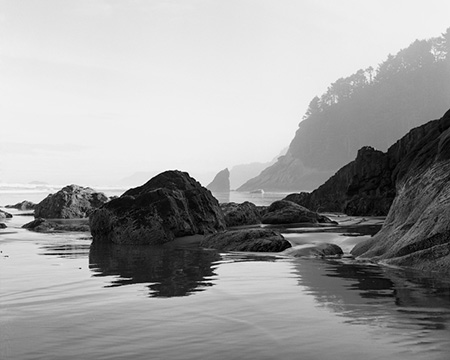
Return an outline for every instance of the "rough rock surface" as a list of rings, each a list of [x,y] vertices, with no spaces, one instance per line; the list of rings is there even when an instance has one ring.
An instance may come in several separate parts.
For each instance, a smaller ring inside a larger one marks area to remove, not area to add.
[[[24,211],[27,210],[32,210],[35,208],[36,204],[32,202],[24,200],[24,201],[18,203],[14,205],[8,205],[4,207],[8,208],[12,208]]]
[[[222,251],[238,251],[261,252],[280,252],[292,246],[282,235],[275,231],[270,229],[242,229],[222,232],[208,236],[200,242],[200,246],[207,248],[213,248]]]
[[[53,222],[42,218],[38,218],[23,225],[22,228],[37,232],[68,232],[72,231],[77,232],[85,232],[89,231],[89,225],[86,223],[77,223],[73,224],[65,223],[67,224]]]
[[[441,119],[431,122],[418,129],[399,141],[396,152],[391,154],[391,158],[400,160],[395,168],[397,194],[384,224],[380,232],[370,239],[357,245],[352,251],[353,255],[399,266],[405,266],[427,271],[434,271],[450,274],[450,110]]]
[[[230,173],[228,169],[229,168],[226,168],[218,173],[214,178],[212,182],[206,186],[207,189],[213,192],[230,192]]]
[[[281,200],[273,202],[268,208],[267,211],[262,218],[262,224],[280,224],[303,223],[332,223],[334,222],[324,216],[310,210],[291,201]]]
[[[69,185],[54,194],[50,194],[35,207],[35,218],[57,218],[62,219],[87,218],[94,209],[99,207],[108,201],[107,196],[90,188],[76,185]]]
[[[129,190],[120,197],[105,204],[90,215],[89,221],[94,242],[109,242],[123,244],[161,244],[182,236],[213,233],[225,229],[225,223],[222,212],[217,201],[208,190],[203,187],[187,173],[175,170],[164,172],[156,176],[143,185]]]
[[[289,194],[285,199],[316,211],[327,212],[343,212],[349,215],[365,215],[382,216],[387,214],[397,192],[398,186],[404,178],[405,174],[427,162],[427,158],[423,156],[416,159],[419,152],[428,153],[430,145],[428,141],[434,139],[444,131],[445,125],[443,120],[434,120],[412,130],[388,149],[385,153],[369,147],[360,148],[356,159],[342,168],[326,182],[311,193]],[[445,148],[441,145],[442,151],[446,152]]]
[[[12,218],[13,216],[9,213],[2,210],[0,210],[0,219]]]
[[[227,227],[250,225],[259,224],[261,221],[261,215],[259,210],[257,206],[250,202],[246,201],[246,202],[238,204],[233,202],[219,204],[224,214],[225,222]]]
[[[284,251],[284,254],[295,257],[337,257],[343,255],[343,251],[338,245],[329,243],[322,243],[318,244],[312,244],[302,245],[290,248]]]

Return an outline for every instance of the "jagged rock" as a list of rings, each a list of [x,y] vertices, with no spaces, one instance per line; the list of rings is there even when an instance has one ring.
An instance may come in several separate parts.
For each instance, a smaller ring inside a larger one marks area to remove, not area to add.
[[[56,193],[48,195],[45,199],[35,206],[35,218],[58,218],[62,219],[85,218],[95,209],[99,207],[108,201],[108,198],[103,193],[97,192],[91,188],[74,185],[68,185]]]
[[[218,173],[214,178],[212,182],[206,187],[209,190],[213,192],[230,192],[230,173],[228,169],[229,168],[226,168]]]
[[[450,274],[450,109],[442,119],[430,122],[419,128],[415,129],[397,143],[395,148],[389,150],[390,158],[393,163],[393,173],[396,180],[397,194],[382,228],[374,237],[355,246],[352,251],[353,255],[387,263],[392,265],[412,267],[420,270],[440,272]]]
[[[266,213],[262,218],[262,224],[280,224],[303,223],[332,223],[334,222],[324,216],[310,210],[304,207],[289,201],[284,200],[276,201],[269,206]]]
[[[295,257],[337,257],[343,255],[343,251],[338,245],[329,243],[322,243],[318,244],[310,244],[302,245],[290,248],[285,250],[283,254]]]
[[[123,244],[161,244],[172,240],[176,237],[198,234],[207,234],[226,229],[222,212],[217,201],[208,190],[203,187],[187,173],[179,171],[166,171],[154,177],[142,186],[128,190],[120,197],[105,204],[90,215],[89,220],[94,242],[109,242]]]
[[[222,251],[238,251],[261,252],[280,252],[292,246],[282,235],[275,231],[270,229],[242,229],[222,232],[208,236],[201,241],[200,246],[207,248],[213,248]]]
[[[87,223],[81,224],[69,224],[57,223],[41,218],[36,219],[23,225],[22,228],[37,232],[84,232],[89,231],[89,226]]]
[[[2,210],[0,210],[0,219],[11,218],[14,216],[9,213]]]
[[[239,204],[232,202],[219,204],[224,214],[225,222],[227,227],[240,226],[258,224],[261,222],[261,216],[257,206],[250,202],[246,201],[246,202]]]
[[[24,201],[18,203],[14,205],[7,205],[4,207],[8,208],[12,208],[24,211],[27,210],[32,210],[35,208],[36,204],[32,202],[24,200]]]

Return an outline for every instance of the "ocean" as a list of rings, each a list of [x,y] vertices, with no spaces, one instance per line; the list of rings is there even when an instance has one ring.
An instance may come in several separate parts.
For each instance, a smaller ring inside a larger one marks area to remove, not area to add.
[[[15,215],[12,219],[1,220],[8,228],[0,230],[0,356],[1,360],[18,359],[183,359],[300,359],[305,360],[348,359],[448,359],[450,351],[450,280],[405,270],[356,261],[347,256],[340,259],[291,258],[272,253],[264,254],[214,251],[181,241],[163,246],[91,246],[90,233],[66,233],[40,234],[21,229],[22,225],[33,218],[17,210],[1,208]],[[371,236],[379,229],[382,219],[365,219],[335,215],[340,227],[309,228],[293,227],[280,229],[287,239],[297,243],[315,243],[324,241],[339,244],[347,254],[355,243]],[[38,201],[59,188],[45,185],[4,185],[0,186],[0,205],[13,204],[23,200]],[[230,193],[230,201],[250,201],[264,206],[286,194],[256,194]],[[98,188],[108,195],[119,195],[126,189]]]

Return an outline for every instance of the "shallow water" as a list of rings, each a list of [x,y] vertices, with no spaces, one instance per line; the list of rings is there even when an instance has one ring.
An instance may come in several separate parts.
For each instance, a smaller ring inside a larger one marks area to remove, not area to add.
[[[0,359],[306,359],[448,359],[450,348],[450,285],[435,278],[426,277],[417,273],[360,263],[347,258],[341,260],[295,259],[272,254],[219,253],[198,248],[194,242],[179,242],[170,246],[148,247],[92,246],[87,233],[38,234],[18,228],[30,218],[16,216],[7,222],[8,226],[0,236]],[[374,225],[353,223],[344,228],[290,227],[283,230],[287,238],[297,244],[325,241],[350,246],[374,232]]]

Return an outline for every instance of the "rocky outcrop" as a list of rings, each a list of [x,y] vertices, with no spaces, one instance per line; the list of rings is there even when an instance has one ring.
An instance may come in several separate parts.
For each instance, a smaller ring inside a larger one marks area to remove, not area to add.
[[[296,257],[317,257],[321,258],[326,257],[339,257],[343,255],[343,251],[338,245],[330,243],[320,243],[318,244],[309,244],[296,246],[288,249],[283,252],[284,256],[285,255]]]
[[[0,219],[12,218],[13,216],[13,215],[9,213],[2,210],[0,210]]]
[[[33,231],[46,233],[51,232],[89,232],[89,225],[86,223],[59,223],[51,221],[42,218],[38,218],[28,223],[23,225],[22,228]]]
[[[213,192],[230,192],[230,173],[228,169],[229,168],[226,168],[218,173],[214,178],[212,182],[206,187],[209,190]]]
[[[250,202],[246,201],[246,202],[238,204],[233,202],[219,204],[223,212],[225,221],[227,227],[231,227],[249,225],[259,224],[261,221],[261,215],[259,210],[257,206]]]
[[[226,229],[222,212],[217,201],[208,190],[203,187],[194,179],[190,177],[188,173],[179,171],[167,171],[154,177],[142,186],[128,190],[120,197],[105,204],[90,215],[89,220],[94,242],[109,242],[121,244],[161,244],[172,240],[176,237],[198,234],[207,234]]]
[[[325,216],[321,215],[295,203],[290,201],[280,200],[276,201],[269,206],[261,221],[264,224],[281,224],[304,223],[334,223],[330,219]]]
[[[216,234],[210,235],[201,241],[200,246],[206,248],[213,248],[220,251],[237,251],[260,252],[280,252],[292,246],[282,235],[275,231],[270,229],[247,229],[245,230],[237,230],[221,232]]]
[[[56,193],[48,195],[45,199],[35,206],[35,218],[57,218],[62,219],[87,218],[94,209],[99,207],[108,201],[107,196],[90,188],[76,185],[68,185]]]
[[[355,246],[351,253],[356,256],[384,262],[391,265],[412,267],[420,270],[440,272],[450,274],[450,109],[442,119],[428,123],[422,127],[414,130],[398,142],[395,147],[388,151],[390,160],[398,163],[393,168],[393,176],[396,181],[397,194],[382,229],[372,238]]]
[[[4,206],[7,208],[12,208],[24,211],[28,210],[32,210],[35,208],[36,204],[32,202],[24,200],[24,201],[18,203],[14,205],[8,205]]]

